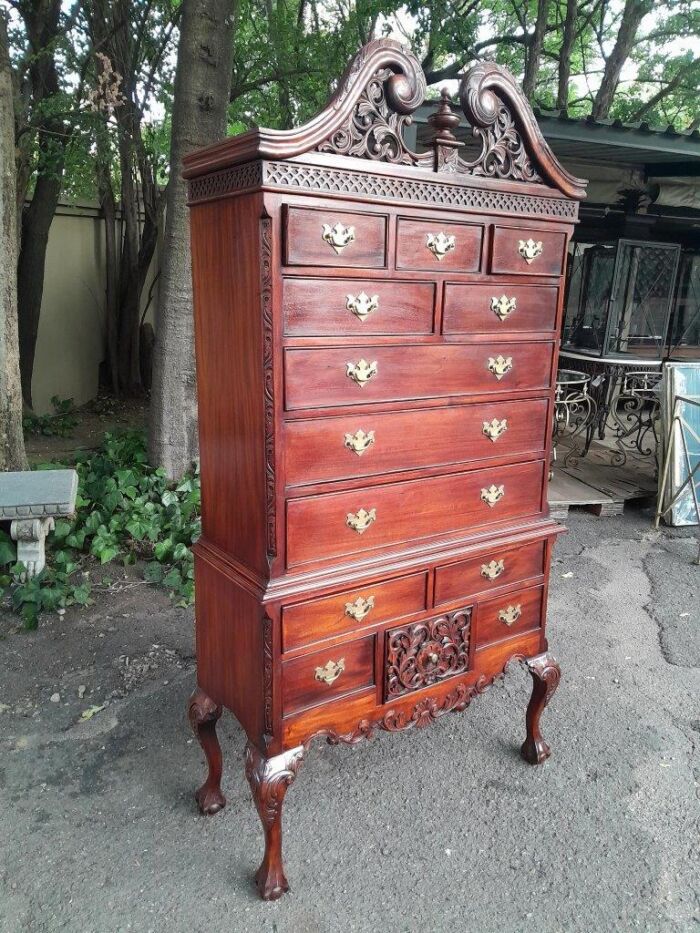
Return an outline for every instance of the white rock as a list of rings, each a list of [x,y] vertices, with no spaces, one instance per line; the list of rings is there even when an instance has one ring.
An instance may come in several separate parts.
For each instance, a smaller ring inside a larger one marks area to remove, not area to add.
[[[59,703],[61,699],[60,695],[61,694],[57,692],[52,694],[50,698],[50,702],[55,703]]]

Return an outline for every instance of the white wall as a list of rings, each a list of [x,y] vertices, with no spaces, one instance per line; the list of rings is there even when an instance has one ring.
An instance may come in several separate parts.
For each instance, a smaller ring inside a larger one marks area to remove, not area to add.
[[[100,364],[105,357],[105,318],[104,225],[94,204],[83,203],[74,205],[60,205],[50,230],[47,252],[43,295],[32,384],[34,411],[42,414],[52,410],[50,397],[73,398],[77,407],[97,396]],[[142,300],[145,306],[149,288],[160,262],[157,249],[147,280]],[[146,318],[152,321],[157,297],[157,286]]]

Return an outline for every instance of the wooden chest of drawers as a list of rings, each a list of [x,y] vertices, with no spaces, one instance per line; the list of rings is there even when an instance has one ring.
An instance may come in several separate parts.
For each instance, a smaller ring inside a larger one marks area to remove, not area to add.
[[[547,652],[545,620],[550,553],[558,528],[548,517],[546,492],[565,255],[584,185],[561,168],[542,139],[528,105],[510,75],[488,62],[474,67],[461,82],[461,102],[483,152],[472,163],[462,160],[452,131],[457,121],[445,97],[436,105],[433,148],[421,155],[407,148],[402,130],[426,93],[423,76],[412,54],[388,39],[367,45],[352,62],[328,108],[299,131],[252,131],[196,153],[186,161],[191,213],[204,535],[196,547],[197,689],[190,703],[190,719],[208,759],[209,773],[196,798],[205,814],[222,809],[221,753],[214,728],[224,706],[235,714],[247,734],[246,771],[265,832],[265,856],[256,877],[261,896],[274,899],[288,889],[281,861],[281,803],[314,736],[353,744],[380,729],[403,730],[426,725],[449,711],[462,710],[516,659],[526,662],[534,680],[522,756],[537,764],[550,753],[539,731],[539,718],[559,679],[559,668]]]

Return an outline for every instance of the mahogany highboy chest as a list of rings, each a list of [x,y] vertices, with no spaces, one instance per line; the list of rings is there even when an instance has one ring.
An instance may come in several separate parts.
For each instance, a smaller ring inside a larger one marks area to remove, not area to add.
[[[558,165],[513,77],[492,63],[477,63],[462,80],[459,98],[481,152],[464,160],[453,132],[458,120],[444,95],[432,116],[432,147],[420,155],[408,148],[403,131],[425,96],[425,80],[416,59],[396,42],[381,39],[365,46],[351,63],[327,109],[299,130],[254,130],[198,152],[185,161],[190,203],[200,432],[203,535],[195,550],[198,687],[190,702],[190,719],[206,755],[210,772],[196,799],[205,814],[222,809],[221,752],[214,728],[224,706],[236,715],[247,735],[246,772],[265,833],[265,855],[255,879],[263,898],[276,898],[288,889],[281,858],[281,807],[313,736],[353,744],[379,730],[408,730],[464,708],[516,659],[526,662],[534,682],[521,754],[534,765],[550,754],[539,730],[540,715],[559,681],[559,668],[547,651],[545,620],[550,553],[559,526],[547,517],[547,478],[565,257],[584,184]]]

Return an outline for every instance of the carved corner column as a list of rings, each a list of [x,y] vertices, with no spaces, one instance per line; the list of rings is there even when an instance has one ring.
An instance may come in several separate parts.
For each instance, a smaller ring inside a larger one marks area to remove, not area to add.
[[[202,814],[213,815],[225,807],[226,800],[221,790],[222,762],[222,752],[216,733],[216,724],[222,713],[222,707],[217,705],[199,686],[193,693],[189,701],[188,716],[192,728],[205,754],[208,767],[208,774],[204,783],[195,793],[195,798]]]
[[[275,900],[290,889],[284,871],[282,857],[282,806],[287,789],[293,783],[304,756],[303,745],[266,759],[251,742],[246,745],[245,758],[245,771],[263,827],[265,839],[265,848],[263,860],[255,875],[256,886],[263,900]]]
[[[521,748],[521,755],[529,764],[540,764],[548,758],[551,752],[549,747],[542,737],[539,726],[541,714],[558,687],[561,675],[560,667],[554,658],[546,652],[524,661],[533,679],[533,688],[526,714],[526,726],[527,734],[526,739]]]

